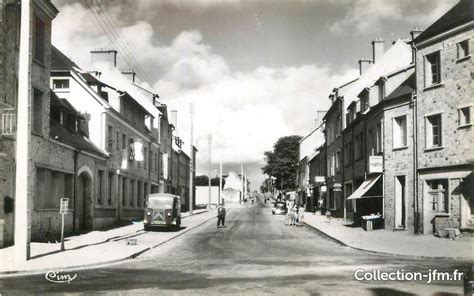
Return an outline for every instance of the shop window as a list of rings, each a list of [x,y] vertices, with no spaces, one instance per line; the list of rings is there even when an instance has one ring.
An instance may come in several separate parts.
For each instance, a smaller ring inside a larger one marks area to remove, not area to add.
[[[449,213],[448,186],[448,179],[436,179],[434,180],[429,180],[427,181],[430,206],[430,210],[436,212]]]
[[[433,53],[432,53],[425,56],[425,85],[426,87],[432,85],[441,83],[441,75],[440,56],[440,52],[438,51]]]
[[[426,119],[426,148],[430,148],[441,147],[442,145],[442,119],[441,114],[437,114],[435,115],[427,116]]]
[[[458,43],[457,44],[457,59],[462,59],[470,56],[469,49],[469,40],[465,40]]]

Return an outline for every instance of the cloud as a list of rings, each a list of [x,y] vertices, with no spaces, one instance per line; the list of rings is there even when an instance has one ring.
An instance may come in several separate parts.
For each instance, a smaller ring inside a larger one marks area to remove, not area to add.
[[[338,5],[343,5],[347,10],[346,15],[329,25],[329,28],[332,33],[339,34],[346,32],[354,33],[359,35],[365,32],[380,32],[384,26],[392,26],[396,23],[407,23],[413,26],[425,28],[432,23],[450,9],[456,2],[456,0],[436,0],[430,1],[429,5],[424,1],[413,2],[405,1],[389,1],[367,0],[358,0],[354,1],[345,1],[337,2]]]
[[[157,81],[146,81],[142,75],[141,83],[150,87],[160,94],[161,102],[178,111],[178,133],[184,139],[187,151],[190,143],[190,121],[189,104],[193,103],[195,107],[194,125],[194,138],[199,150],[198,171],[207,169],[208,135],[212,134],[213,163],[222,157],[224,162],[233,163],[252,163],[255,169],[257,163],[263,163],[263,152],[271,149],[278,137],[294,134],[304,135],[312,131],[317,110],[327,109],[331,103],[326,96],[333,87],[357,76],[357,70],[346,67],[339,73],[333,73],[330,66],[312,64],[290,67],[271,68],[263,66],[244,72],[232,71],[225,58],[214,51],[198,30],[182,31],[167,44],[162,43],[149,23],[141,21],[120,28],[121,44],[128,44],[134,55],[134,59],[140,60],[142,67],[146,67],[151,76],[157,77]],[[95,26],[90,12],[77,3],[60,7],[60,13],[53,24],[53,43],[61,50],[85,69],[91,66],[89,51],[95,48],[109,48],[115,45]],[[119,49],[119,68],[127,67],[125,60],[130,54]],[[116,17],[122,13],[119,9],[110,10],[111,17]],[[78,27],[77,23],[90,24]]]

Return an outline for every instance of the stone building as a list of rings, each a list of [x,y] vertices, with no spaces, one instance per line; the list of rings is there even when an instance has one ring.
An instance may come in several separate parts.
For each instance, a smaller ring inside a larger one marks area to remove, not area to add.
[[[437,232],[437,227],[447,226],[473,229],[473,199],[474,187],[473,166],[474,162],[473,110],[473,66],[472,53],[473,41],[472,0],[462,0],[415,39],[417,95],[416,116],[417,134],[416,169],[419,177],[416,183],[420,213],[420,229],[423,234]]]
[[[384,40],[379,39],[372,41],[373,49],[373,60],[364,59],[360,60],[360,77],[334,89],[329,97],[332,101],[332,105],[324,117],[326,129],[326,151],[327,155],[326,166],[327,203],[326,208],[331,211],[333,215],[347,218],[349,213],[353,212],[355,203],[347,200],[350,195],[366,178],[366,163],[365,146],[366,138],[364,121],[358,118],[356,114],[362,115],[369,111],[371,106],[375,104],[374,98],[375,94],[369,95],[369,88],[382,76],[386,75],[410,64],[412,60],[412,54],[410,46],[404,40],[398,40],[384,53]]]
[[[147,194],[158,189],[159,179],[159,163],[157,163],[159,150],[159,139],[158,118],[160,114],[153,104],[152,95],[143,92],[139,89],[134,87],[121,73],[105,66],[105,72],[86,72],[81,69],[57,49],[53,47],[53,58],[51,84],[54,91],[60,98],[65,100],[78,110],[85,119],[85,124],[88,128],[90,140],[107,154],[106,161],[94,167],[85,167],[78,177],[84,185],[85,198],[89,204],[87,216],[92,220],[86,225],[91,229],[97,229],[112,225],[119,221],[125,220],[138,219],[143,216],[143,208]],[[107,83],[102,79],[109,74]],[[143,102],[149,98],[149,105]],[[115,54],[109,50],[108,54]]]

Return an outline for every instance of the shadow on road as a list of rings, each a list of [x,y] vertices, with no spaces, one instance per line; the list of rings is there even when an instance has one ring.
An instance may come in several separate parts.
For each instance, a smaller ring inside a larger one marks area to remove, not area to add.
[[[178,232],[187,228],[188,227],[182,226],[178,228],[176,227],[169,228],[161,227],[152,228],[144,232]]]

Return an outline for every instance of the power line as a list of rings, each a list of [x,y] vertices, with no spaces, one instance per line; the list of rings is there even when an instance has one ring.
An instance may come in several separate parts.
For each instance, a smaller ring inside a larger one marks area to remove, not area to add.
[[[93,6],[93,0],[91,0],[90,5],[87,0],[85,2],[89,9],[96,19],[100,24],[104,31],[104,32],[109,38],[114,45],[116,47],[123,53],[125,62],[127,63],[129,67],[133,69],[133,63],[128,55],[130,54],[126,49],[120,42],[119,44],[120,38],[113,28],[113,27],[108,25],[95,6]],[[139,68],[142,74],[145,79],[153,81],[153,79],[144,71]]]
[[[118,42],[121,42],[126,52],[125,53],[129,55],[137,67],[147,78],[153,82],[157,80],[147,69],[137,57],[129,47],[125,37],[120,29],[115,29],[121,27],[117,23],[113,17],[111,17],[107,10],[101,5],[99,0],[95,0],[95,6],[98,8],[101,13],[99,16],[104,15],[105,19],[104,20],[108,22],[112,31],[117,37]],[[90,1],[94,4],[94,1],[92,0]]]
[[[91,5],[93,4],[92,0],[91,0],[91,4],[86,0],[79,0],[87,7],[91,13],[96,23],[97,23],[108,38],[113,46],[120,50],[124,55],[124,62],[133,70],[133,64],[127,52],[121,44],[117,43],[119,39],[113,29],[107,25],[105,21],[101,16]],[[141,70],[143,77],[150,81],[154,81],[145,71]],[[117,42],[113,40],[116,38]]]

